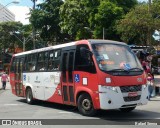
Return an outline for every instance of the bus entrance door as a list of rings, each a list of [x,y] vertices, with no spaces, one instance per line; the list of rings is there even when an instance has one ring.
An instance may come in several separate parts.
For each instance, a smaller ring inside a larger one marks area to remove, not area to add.
[[[63,55],[62,62],[62,84],[63,100],[64,104],[70,104],[74,105],[75,104],[74,93],[74,86],[73,73],[74,63],[75,55],[75,51],[73,50],[71,51],[65,51],[61,54]]]
[[[22,83],[23,79],[22,75],[23,77],[22,73],[24,64],[24,58],[23,57],[21,58],[17,58],[16,61],[15,78],[15,91],[17,96],[24,96],[24,88]]]

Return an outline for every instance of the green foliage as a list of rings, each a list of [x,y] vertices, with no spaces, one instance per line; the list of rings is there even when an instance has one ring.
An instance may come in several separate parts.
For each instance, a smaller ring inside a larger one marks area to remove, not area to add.
[[[60,7],[63,3],[63,1],[61,0],[49,0],[51,1],[45,0],[45,2],[41,4],[38,5],[38,9],[37,7],[36,9],[31,11],[31,15],[30,20],[31,23],[38,32],[43,40],[46,40],[54,42],[60,42],[63,36],[62,32],[61,34],[61,29],[59,25],[60,21],[60,17],[59,12]]]
[[[88,26],[88,21],[89,15],[88,17],[88,12],[87,8],[85,8],[84,4],[89,4],[86,1],[82,0],[78,1],[80,0],[65,0],[64,4],[61,6],[60,11],[61,20],[60,25],[63,32],[67,32],[72,38],[80,39],[84,37],[85,39],[85,33],[83,34],[84,30],[85,32],[84,27],[87,26]]]
[[[156,11],[156,15],[158,15],[156,10],[155,8],[157,7],[154,2],[153,5],[155,6],[154,8],[150,7],[150,12],[148,12],[148,4],[144,4],[138,5],[133,9],[122,19],[117,22],[117,30],[120,35],[121,33],[121,39],[126,42],[131,43],[143,45],[148,45],[153,43],[151,35],[153,34],[155,29],[158,28],[160,28],[159,25],[159,19],[154,16]]]
[[[68,32],[68,34],[72,35],[72,37],[77,39],[88,38],[102,38],[103,28],[105,28],[105,33],[107,37],[107,39],[114,39],[119,37],[116,34],[115,23],[117,19],[119,19],[133,7],[137,4],[137,0],[129,0],[131,1],[125,0],[98,0],[65,0],[64,4],[61,6],[60,13],[62,21],[61,21],[60,25],[62,30],[66,32]],[[86,34],[86,30],[88,30],[88,34]]]
[[[5,50],[5,49],[10,47],[12,45],[13,47],[13,44],[17,42],[18,43],[14,37],[10,35],[10,32],[14,32],[19,31],[19,30],[22,26],[22,23],[18,22],[4,22],[0,23],[0,50]]]
[[[99,6],[98,8],[98,12],[95,15],[96,26],[95,27],[95,31],[99,31],[97,32],[95,32],[95,38],[102,38],[103,33],[103,29],[104,27],[107,34],[107,37],[109,40],[112,34],[115,34],[111,32],[114,32],[114,28],[115,22],[116,20],[121,18],[123,14],[123,10],[120,6],[119,8],[115,3],[105,0],[107,1],[102,1]],[[111,35],[109,35],[110,32]],[[105,35],[106,37],[106,34]]]

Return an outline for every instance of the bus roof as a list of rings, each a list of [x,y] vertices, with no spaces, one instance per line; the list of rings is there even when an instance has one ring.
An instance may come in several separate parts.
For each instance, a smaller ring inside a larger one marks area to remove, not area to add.
[[[107,40],[97,39],[89,39],[87,40],[81,40],[73,42],[61,44],[47,47],[38,49],[36,49],[28,51],[15,54],[14,56],[18,56],[28,54],[39,52],[44,51],[55,49],[61,48],[69,46],[73,46],[77,44],[84,44],[91,43],[89,44],[104,43],[109,43],[116,44],[120,44],[127,45],[125,43],[111,40]]]
[[[117,41],[109,40],[95,39],[91,39],[87,40],[92,44],[99,43],[108,43],[117,44],[128,45],[126,43]]]

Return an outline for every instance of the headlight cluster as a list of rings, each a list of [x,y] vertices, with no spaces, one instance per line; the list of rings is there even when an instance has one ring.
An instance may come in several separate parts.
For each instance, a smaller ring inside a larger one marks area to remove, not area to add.
[[[117,87],[109,86],[106,87],[106,88],[113,91],[118,93],[118,91]]]

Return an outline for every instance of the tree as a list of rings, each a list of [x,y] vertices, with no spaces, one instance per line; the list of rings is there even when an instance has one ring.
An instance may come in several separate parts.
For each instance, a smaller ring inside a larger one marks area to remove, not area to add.
[[[14,32],[19,31],[19,29],[23,26],[22,23],[18,22],[4,22],[0,23],[0,50],[3,51],[10,47],[14,47],[13,45],[16,43],[20,43],[15,39],[16,38],[12,36],[11,37],[10,32]]]
[[[130,44],[132,43],[136,44],[147,45],[151,45],[151,41],[154,39],[150,39],[152,33],[153,34],[155,29],[156,28],[160,25],[158,25],[159,22],[160,24],[159,19],[155,18],[154,13],[158,11],[154,10],[155,6],[153,9],[152,7],[150,12],[148,12],[148,5],[144,3],[144,4],[137,5],[137,6],[133,9],[122,19],[117,23],[117,30],[120,35],[121,33],[121,39],[126,42]]]
[[[45,0],[45,2],[41,4],[37,5],[37,8],[33,10],[32,9],[30,20],[31,23],[38,32],[39,32],[40,36],[43,40],[50,41],[58,42],[62,41],[62,38],[63,34],[61,34],[61,29],[59,25],[60,21],[59,11],[60,7],[63,3],[63,1],[61,0],[49,0],[51,1]]]
[[[61,6],[60,13],[62,21],[61,22],[61,26],[62,30],[68,32],[73,38],[80,39],[86,38],[92,35],[92,37],[97,38],[102,38],[102,31],[104,27],[105,29],[106,31],[107,29],[107,35],[108,39],[114,39],[118,38],[116,34],[115,23],[116,20],[122,18],[123,15],[128,12],[130,8],[134,7],[137,3],[137,0],[129,0],[131,1],[125,0],[99,0],[65,0],[64,4]]]
[[[115,36],[114,31],[114,27],[115,21],[121,18],[123,14],[123,10],[120,6],[119,8],[115,3],[105,0],[107,1],[102,1],[99,6],[98,8],[98,12],[95,15],[95,21],[96,21],[94,34],[95,38],[102,38],[103,29],[104,27],[106,31],[107,29],[107,38],[109,39],[113,39]],[[106,37],[106,34],[105,35]]]
[[[64,4],[61,6],[60,11],[61,22],[60,25],[63,32],[67,32],[67,33],[72,36],[70,37],[73,39],[81,39],[86,38],[87,35],[86,34],[88,33],[86,29],[85,30],[85,26],[87,27],[89,23],[88,22],[89,15],[88,14],[85,4],[89,4],[87,2],[91,3],[89,2],[92,0],[85,0],[87,1],[82,0],[78,1],[80,0],[65,0]]]

